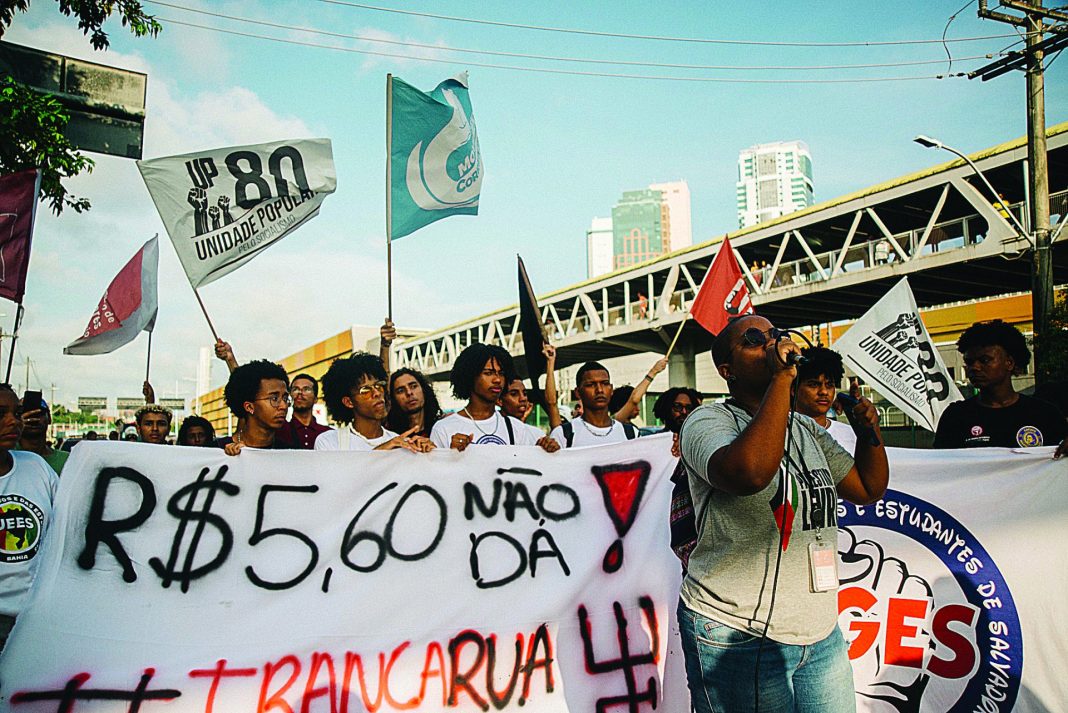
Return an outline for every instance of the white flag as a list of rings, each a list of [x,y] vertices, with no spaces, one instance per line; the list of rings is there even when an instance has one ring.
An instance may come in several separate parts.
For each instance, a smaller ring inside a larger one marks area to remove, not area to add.
[[[920,317],[916,303],[906,278],[902,280],[888,292],[835,343],[835,349],[841,353],[846,363],[872,387],[923,427],[934,432],[942,412],[949,403],[960,400],[962,396],[951,378]]]
[[[316,215],[322,202],[337,186],[330,139],[307,139],[207,150],[183,155],[136,162],[191,284],[195,288],[209,283],[233,271]]]

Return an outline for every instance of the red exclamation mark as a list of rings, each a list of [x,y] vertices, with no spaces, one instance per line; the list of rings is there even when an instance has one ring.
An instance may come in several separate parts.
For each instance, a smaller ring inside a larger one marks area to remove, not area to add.
[[[602,568],[607,573],[613,573],[619,570],[623,562],[623,539],[635,520],[651,468],[650,464],[644,460],[606,466],[594,466],[591,470],[601,490],[607,512],[619,536],[608,549],[603,559]]]

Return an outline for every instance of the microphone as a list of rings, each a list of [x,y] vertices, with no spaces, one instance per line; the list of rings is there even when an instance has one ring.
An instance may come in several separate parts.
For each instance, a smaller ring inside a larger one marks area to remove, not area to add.
[[[876,447],[882,444],[881,443],[873,428],[859,424],[855,415],[852,409],[860,402],[848,394],[840,391],[836,396],[836,400],[840,401],[845,407],[845,412],[852,428],[854,432],[857,436],[866,438],[871,445]]]
[[[786,362],[788,366],[799,366],[808,364],[809,359],[799,353],[793,352],[787,355]]]

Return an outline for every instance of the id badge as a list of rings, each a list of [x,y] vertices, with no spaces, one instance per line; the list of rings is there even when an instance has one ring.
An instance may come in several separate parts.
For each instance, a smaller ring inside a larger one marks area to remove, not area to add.
[[[809,544],[809,554],[811,578],[811,587],[813,592],[822,592],[838,589],[839,583],[837,568],[837,554],[836,547],[829,542],[818,540]]]

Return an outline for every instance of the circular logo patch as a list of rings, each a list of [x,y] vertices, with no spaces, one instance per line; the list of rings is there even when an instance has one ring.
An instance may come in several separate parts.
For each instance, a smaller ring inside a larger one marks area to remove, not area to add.
[[[1040,430],[1034,426],[1023,426],[1018,431],[1016,435],[1016,442],[1022,447],[1041,447],[1044,443],[1044,439]]]
[[[0,500],[0,563],[15,563],[27,561],[35,555],[40,541],[43,512],[38,506],[20,495],[1,495]]]
[[[475,444],[498,445],[506,445],[505,441],[495,434],[482,434],[475,442]]]
[[[971,436],[981,436],[983,433],[983,429],[981,425],[976,425],[971,428]]]
[[[948,512],[911,495],[889,489],[882,500],[869,507],[840,503],[838,508],[840,572],[839,624],[848,641],[856,691],[861,698],[890,705],[886,710],[961,713],[983,710],[1011,711],[1020,689],[1024,653],[1020,621],[1006,581],[980,541]]]

